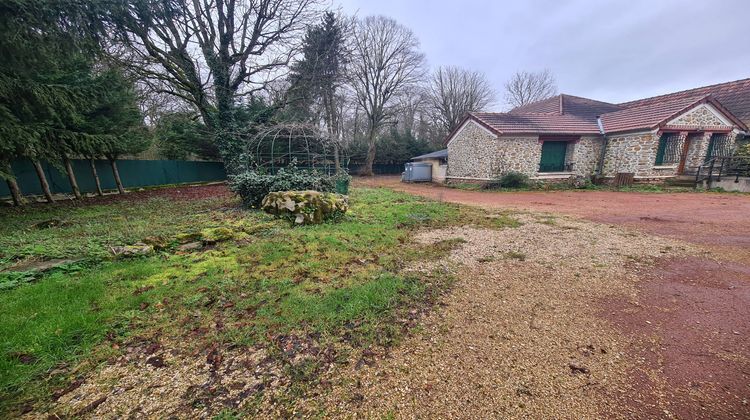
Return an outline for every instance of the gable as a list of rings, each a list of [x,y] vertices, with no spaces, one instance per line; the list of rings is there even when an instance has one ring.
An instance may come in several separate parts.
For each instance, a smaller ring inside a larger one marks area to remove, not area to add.
[[[701,104],[694,108],[693,108],[671,120],[667,123],[668,125],[685,126],[695,126],[699,127],[714,126],[732,126],[733,124],[716,109],[716,108],[709,104]]]
[[[466,134],[473,137],[489,136],[492,138],[496,138],[497,134],[493,132],[488,128],[476,121],[470,116],[468,116],[459,127],[458,127],[451,133],[450,133],[445,142],[446,148],[454,139]]]

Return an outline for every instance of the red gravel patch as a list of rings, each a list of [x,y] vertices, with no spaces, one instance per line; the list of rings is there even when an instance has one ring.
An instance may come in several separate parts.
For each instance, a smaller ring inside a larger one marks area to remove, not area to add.
[[[527,192],[507,193],[457,190],[429,184],[403,184],[395,176],[357,180],[360,185],[383,186],[443,201],[500,209],[507,208],[568,214],[603,223],[622,225],[655,235],[674,238],[697,244],[711,251],[714,257],[723,261],[700,258],[665,259],[641,278],[636,299],[613,298],[601,303],[602,315],[625,334],[632,342],[628,355],[634,362],[630,374],[630,388],[609,395],[620,401],[624,416],[630,418],[694,418],[721,419],[750,418],[750,194],[680,193],[633,193],[598,191]]]
[[[633,390],[621,399],[632,413],[664,418],[669,413],[680,418],[750,418],[750,323],[750,267],[736,263],[683,258],[662,261],[640,285],[641,291],[633,302],[615,298],[604,303],[603,316],[634,340],[630,351],[641,363],[634,365],[631,373]]]
[[[398,177],[357,178],[354,184],[370,186],[381,186],[444,201],[478,206],[486,208],[510,208],[559,213],[582,217],[594,221],[634,227],[648,233],[672,237],[701,244],[750,248],[750,224],[747,219],[750,214],[750,194],[684,193],[634,193],[610,191],[496,192],[459,190],[431,184],[411,184],[401,183]]]

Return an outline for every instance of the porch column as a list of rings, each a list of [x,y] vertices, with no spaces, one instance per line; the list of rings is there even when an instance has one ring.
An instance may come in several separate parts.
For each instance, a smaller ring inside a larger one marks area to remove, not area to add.
[[[691,168],[696,168],[704,163],[709,150],[708,149],[713,132],[704,132],[700,137],[696,136],[694,141],[690,146],[690,150],[687,161],[687,165]]]

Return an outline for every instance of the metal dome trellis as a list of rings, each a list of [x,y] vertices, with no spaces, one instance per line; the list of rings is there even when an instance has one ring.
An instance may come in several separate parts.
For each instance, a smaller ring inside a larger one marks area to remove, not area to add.
[[[247,140],[245,150],[247,167],[255,169],[263,168],[274,173],[280,168],[294,164],[300,168],[321,170],[330,174],[334,171],[333,144],[328,134],[315,125],[300,123],[283,123],[262,128],[259,132]]]

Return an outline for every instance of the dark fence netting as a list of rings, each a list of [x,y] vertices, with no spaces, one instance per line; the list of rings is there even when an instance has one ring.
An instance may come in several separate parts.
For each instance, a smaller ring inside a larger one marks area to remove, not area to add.
[[[132,188],[173,184],[221,181],[227,179],[223,164],[219,162],[160,160],[118,160],[117,164],[122,181],[125,188]],[[40,183],[33,166],[29,160],[19,160],[12,163],[13,170],[22,193],[26,195],[35,195],[42,194]],[[43,161],[42,165],[45,171],[52,193],[71,193],[72,190],[65,171]],[[89,161],[85,160],[72,160],[72,165],[81,192],[95,192],[96,188]],[[96,160],[95,164],[103,189],[108,190],[116,189],[114,177],[109,161],[103,160]],[[0,196],[10,196],[6,182],[0,182]]]

